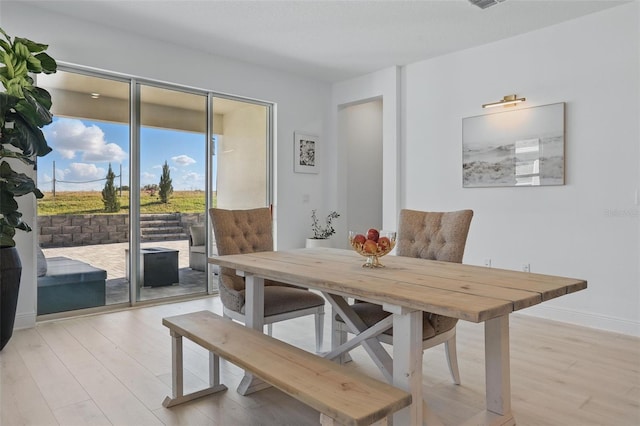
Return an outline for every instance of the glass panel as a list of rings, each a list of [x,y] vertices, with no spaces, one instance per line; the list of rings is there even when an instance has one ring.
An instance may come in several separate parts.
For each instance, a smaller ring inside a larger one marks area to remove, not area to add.
[[[140,211],[139,224],[141,242],[138,301],[181,295],[206,292],[204,228],[205,224],[206,129],[206,96],[146,85],[140,85]]]
[[[38,160],[38,184],[46,196],[38,202],[39,241],[44,257],[39,264],[38,295],[38,315],[129,302],[128,282],[125,278],[125,263],[124,252],[129,240],[128,230],[129,106],[129,86],[127,82],[61,70],[55,74],[38,76],[37,84],[52,94],[54,122],[43,130],[53,152]],[[106,187],[111,208],[106,210],[102,192]]]

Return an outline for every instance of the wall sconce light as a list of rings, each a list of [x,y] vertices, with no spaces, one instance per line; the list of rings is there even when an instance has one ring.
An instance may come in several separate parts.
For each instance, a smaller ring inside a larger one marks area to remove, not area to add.
[[[497,102],[490,103],[484,104],[481,106],[484,108],[488,108],[500,106],[513,106],[518,103],[523,102],[527,99],[523,97],[521,98],[516,98],[518,97],[515,94],[511,95],[504,96],[502,100]]]

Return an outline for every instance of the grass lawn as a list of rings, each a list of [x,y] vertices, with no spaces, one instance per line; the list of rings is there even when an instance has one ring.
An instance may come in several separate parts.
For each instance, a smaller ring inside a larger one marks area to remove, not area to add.
[[[90,214],[109,214],[104,212],[104,205],[102,201],[102,195],[100,191],[79,191],[75,192],[67,191],[57,191],[55,198],[51,192],[44,192],[45,197],[37,201],[38,205],[38,215]],[[141,192],[141,213],[172,213],[176,212],[189,213],[199,213],[205,211],[205,191],[174,191],[167,204],[162,203],[157,193],[153,197],[146,192]],[[120,198],[121,206],[119,214],[128,213],[129,209],[129,191],[123,191]],[[215,206],[215,197],[213,204]]]

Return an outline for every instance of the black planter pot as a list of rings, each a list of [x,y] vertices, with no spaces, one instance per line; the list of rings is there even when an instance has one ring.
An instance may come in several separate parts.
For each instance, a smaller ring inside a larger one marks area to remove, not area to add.
[[[12,336],[16,313],[22,267],[18,252],[15,247],[9,247],[7,248],[0,248],[0,350],[2,350]]]

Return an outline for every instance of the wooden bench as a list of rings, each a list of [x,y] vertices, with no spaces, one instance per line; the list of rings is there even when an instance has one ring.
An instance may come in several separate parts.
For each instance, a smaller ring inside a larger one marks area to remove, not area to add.
[[[320,412],[320,424],[325,425],[354,425],[387,424],[387,416],[411,404],[411,394],[348,368],[226,319],[209,311],[201,311],[162,319],[164,325],[169,328],[172,338],[172,396],[165,399],[162,405],[169,407],[207,395],[227,389],[219,380],[219,356],[261,379],[271,385]],[[210,387],[187,395],[183,395],[183,369],[182,336],[209,350]]]

